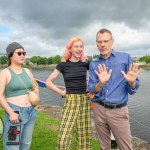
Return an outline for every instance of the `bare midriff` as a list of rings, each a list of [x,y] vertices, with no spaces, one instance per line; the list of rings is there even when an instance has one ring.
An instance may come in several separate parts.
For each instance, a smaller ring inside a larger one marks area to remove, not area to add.
[[[24,94],[26,95],[21,95],[13,97],[10,97],[6,98],[7,102],[15,105],[21,107],[27,107],[31,106],[31,104],[28,97],[28,94]]]

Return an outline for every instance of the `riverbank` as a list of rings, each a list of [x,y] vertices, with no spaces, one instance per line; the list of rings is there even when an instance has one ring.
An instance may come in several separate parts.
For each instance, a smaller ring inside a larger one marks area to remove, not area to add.
[[[53,71],[55,68],[57,64],[45,65],[36,65],[30,64],[28,65],[24,65],[25,68],[27,68],[35,70],[49,70]],[[146,70],[150,70],[150,64],[140,64],[139,62],[139,66],[143,69]],[[1,65],[0,63],[0,68],[5,68],[9,66],[6,65]]]
[[[25,65],[23,66],[30,69],[41,70],[49,70],[53,71],[55,68],[57,64],[52,64],[50,65]],[[145,70],[150,70],[150,64],[139,64],[139,68],[140,67]]]
[[[142,65],[139,65],[142,69],[146,70],[150,70],[150,64],[146,64]]]
[[[25,65],[24,63],[23,67],[35,70],[40,70],[38,71],[42,70],[40,71],[45,70],[49,70],[53,71],[55,68],[57,64],[45,65],[32,65],[34,64]],[[8,65],[1,65],[0,63],[0,69],[2,69],[8,67]]]
[[[39,70],[49,70],[53,71],[55,69],[56,65],[57,64],[53,64],[49,65],[25,65],[23,66],[30,69]]]
[[[61,106],[51,105],[40,105],[38,112],[39,111],[43,111],[45,112],[56,119],[60,120],[61,116],[61,112],[62,108]],[[136,137],[134,137],[132,138],[133,150],[150,150],[150,143],[144,141]],[[92,119],[92,137],[93,139],[97,139],[96,131],[95,130],[94,122]]]

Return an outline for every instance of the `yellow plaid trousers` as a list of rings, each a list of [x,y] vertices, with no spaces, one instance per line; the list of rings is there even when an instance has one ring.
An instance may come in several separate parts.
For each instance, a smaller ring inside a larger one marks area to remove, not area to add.
[[[76,122],[77,134],[77,150],[91,150],[91,105],[89,97],[88,98],[87,94],[66,94],[65,98],[64,99],[64,106],[62,112],[62,116],[61,123],[59,131],[58,142],[57,146],[58,150],[70,150],[71,148],[71,142],[72,134],[74,127],[74,126]]]

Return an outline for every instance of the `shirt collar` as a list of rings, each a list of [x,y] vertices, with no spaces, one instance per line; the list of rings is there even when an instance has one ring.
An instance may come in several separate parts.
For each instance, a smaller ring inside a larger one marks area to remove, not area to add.
[[[113,56],[115,57],[116,56],[116,52],[112,49],[112,51],[110,57]],[[101,53],[99,59],[104,59],[101,55]]]

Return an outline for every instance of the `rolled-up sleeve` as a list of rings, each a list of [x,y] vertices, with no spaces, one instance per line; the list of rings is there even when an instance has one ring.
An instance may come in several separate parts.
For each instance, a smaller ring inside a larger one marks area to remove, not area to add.
[[[136,87],[133,89],[131,88],[129,84],[128,85],[128,93],[131,95],[135,94],[138,89],[140,85],[140,82],[138,78],[136,80]],[[132,59],[130,55],[128,55],[128,69],[129,69],[130,64],[133,64],[134,66]],[[128,70],[127,70],[127,71],[128,71]]]
[[[128,85],[128,93],[131,95],[135,94],[138,89],[140,85],[140,82],[138,78],[136,80],[136,87],[133,89],[131,88],[129,84]]]

